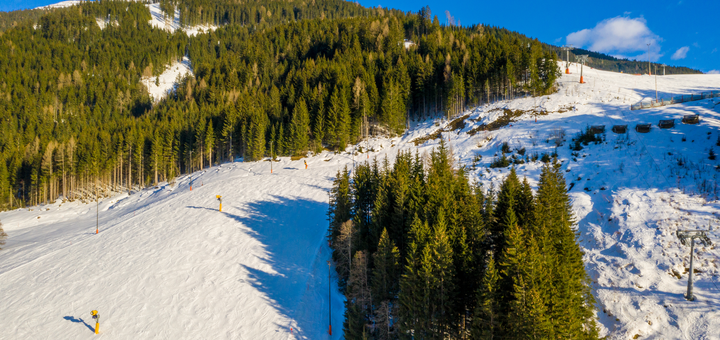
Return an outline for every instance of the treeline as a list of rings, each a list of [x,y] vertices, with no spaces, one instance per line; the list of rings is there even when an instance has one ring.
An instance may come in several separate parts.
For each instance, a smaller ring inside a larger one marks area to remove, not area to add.
[[[43,9],[29,9],[25,10],[19,10],[15,11],[5,12],[0,11],[0,33],[10,28],[15,27],[19,25],[27,22],[32,23],[36,23],[42,16],[47,14],[49,10]]]
[[[576,55],[589,55],[589,59],[586,65],[597,69],[608,71],[619,72],[633,74],[648,74],[648,61],[644,61],[624,59],[620,59],[609,55],[597,52],[577,48],[570,51],[569,56],[571,62],[576,62]],[[703,74],[699,70],[678,66],[665,66],[665,74]],[[652,74],[663,75],[663,68],[661,63],[653,62],[650,65]],[[558,54],[560,60],[565,61],[568,55],[558,47],[551,47],[551,48]]]
[[[585,273],[565,183],[559,164],[553,161],[543,167],[537,192],[533,193],[527,180],[520,181],[513,169],[497,192],[471,184],[464,170],[454,168],[452,155],[441,140],[440,147],[425,157],[400,152],[394,164],[376,162],[356,166],[351,174],[347,168],[337,174],[330,196],[329,235],[340,288],[347,298],[344,331],[345,339],[596,339],[598,335],[589,279]]]
[[[360,16],[380,15],[387,10],[366,8],[354,2],[331,0],[288,1],[268,0],[251,0],[239,2],[234,1],[196,0],[161,0],[160,5],[165,13],[174,13],[175,9],[179,10],[181,24],[189,26],[209,24],[218,26],[231,25],[236,25],[258,29],[264,29],[279,24],[283,24],[295,21],[315,18],[332,19]]]
[[[172,180],[176,175],[240,156],[253,161],[269,155],[301,155],[324,148],[343,150],[348,143],[355,143],[369,133],[397,134],[403,131],[408,120],[438,114],[455,115],[471,104],[532,93],[542,94],[552,90],[558,70],[554,62],[556,56],[536,41],[506,30],[482,26],[467,28],[441,26],[426,7],[417,14],[373,9],[369,16],[329,20],[352,12],[309,11],[320,18],[263,28],[228,24],[214,32],[189,38],[180,30],[174,34],[149,26],[150,13],[142,3],[118,1],[100,1],[49,12],[35,24],[27,22],[2,33],[0,49],[0,204],[2,209],[55,200],[59,196],[71,199],[94,197],[97,184],[103,191],[120,190]],[[182,79],[173,95],[154,106],[140,79],[159,75],[167,65],[187,54],[192,59],[195,76]],[[94,21],[98,18],[115,22],[101,30]],[[356,5],[338,1],[336,8]],[[334,8],[327,1],[316,4]],[[414,40],[405,46],[406,37]]]

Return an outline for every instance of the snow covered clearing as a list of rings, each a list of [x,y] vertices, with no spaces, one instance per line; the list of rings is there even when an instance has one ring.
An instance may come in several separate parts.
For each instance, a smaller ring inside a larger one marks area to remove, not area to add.
[[[146,5],[150,11],[152,18],[149,22],[150,25],[167,31],[173,33],[177,30],[182,30],[189,36],[194,36],[199,34],[208,33],[218,28],[213,25],[202,25],[183,27],[180,22],[180,13],[178,9],[176,9],[174,15],[171,17],[165,14],[160,8],[159,3],[155,3]]]
[[[96,18],[96,22],[100,29],[102,30],[109,25],[118,26],[119,24],[117,20],[113,20],[111,21],[108,19]]]
[[[101,337],[116,339],[136,338],[245,339],[341,339],[343,297],[328,279],[329,249],[326,242],[328,189],[337,170],[374,157],[393,159],[400,149],[423,153],[439,145],[432,135],[442,135],[450,144],[460,165],[466,165],[472,178],[496,189],[510,168],[488,168],[506,142],[517,160],[517,172],[536,186],[542,163],[530,156],[558,152],[573,199],[579,235],[597,304],[602,334],[611,339],[646,338],[720,339],[720,251],[714,246],[696,248],[695,292],[698,301],[685,301],[690,248],[680,245],[674,231],[681,229],[706,229],[715,244],[719,242],[718,160],[708,159],[720,136],[720,100],[712,99],[631,112],[628,105],[655,96],[655,78],[584,69],[585,84],[578,84],[579,72],[561,77],[557,94],[498,102],[466,112],[462,121],[429,120],[414,123],[411,130],[399,138],[377,138],[360,145],[370,153],[324,153],[306,159],[310,167],[305,171],[302,160],[283,158],[270,169],[270,162],[222,164],[131,195],[121,194],[100,202],[100,234],[95,235],[95,205],[76,202],[49,205],[0,213],[0,218],[9,237],[6,249],[0,251],[0,318],[5,326],[0,336],[10,339],[56,336],[71,338],[92,337],[90,310],[97,309],[101,316]],[[659,97],[720,90],[720,75],[657,76]],[[603,140],[571,151],[572,138],[590,125],[606,125]],[[328,284],[332,284],[333,337],[327,336]],[[681,117],[698,113],[701,119],[698,125],[681,124]],[[658,129],[659,119],[675,119],[675,128]],[[635,133],[636,123],[652,123],[650,133]],[[613,124],[628,125],[628,134],[616,134],[610,131]],[[223,195],[223,212],[219,212],[215,195]],[[479,128],[495,121],[492,132]],[[496,123],[511,117],[506,126]]]
[[[148,91],[155,102],[157,102],[166,96],[168,92],[174,90],[178,80],[187,74],[193,75],[190,61],[186,56],[181,61],[177,61],[172,64],[160,75],[156,77],[142,78],[141,82],[147,87]]]

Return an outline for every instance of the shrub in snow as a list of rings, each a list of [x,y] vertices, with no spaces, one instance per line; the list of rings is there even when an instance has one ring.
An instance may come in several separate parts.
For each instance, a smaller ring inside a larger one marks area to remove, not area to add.
[[[2,223],[0,223],[0,246],[6,245],[4,244],[6,243],[5,241],[8,235],[5,233],[2,227]],[[2,249],[1,247],[0,249]]]
[[[495,160],[490,164],[490,168],[502,168],[507,167],[511,164],[510,163],[509,159],[503,154],[501,158],[495,158]]]

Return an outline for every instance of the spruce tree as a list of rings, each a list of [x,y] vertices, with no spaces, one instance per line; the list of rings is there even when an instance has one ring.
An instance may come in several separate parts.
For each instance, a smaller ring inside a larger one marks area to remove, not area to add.
[[[372,284],[372,295],[376,305],[386,300],[390,301],[396,298],[398,289],[399,267],[399,251],[390,238],[386,229],[383,229],[377,249],[377,251],[373,254],[374,266]]]
[[[213,150],[215,146],[215,138],[212,121],[209,121],[207,125],[207,131],[205,132],[205,136],[204,145],[205,149],[204,151],[207,156],[209,166],[212,166],[212,158]],[[204,165],[201,166],[204,168]]]
[[[309,138],[309,119],[308,110],[304,99],[302,97],[297,103],[293,111],[290,131],[291,137],[292,153],[295,155],[300,155],[307,150]]]
[[[480,285],[480,289],[478,293],[478,304],[474,311],[471,332],[472,339],[494,339],[500,337],[501,331],[501,312],[499,303],[498,286],[499,276],[492,253],[488,253],[484,270],[484,274]]]
[[[343,327],[343,334],[345,339],[350,340],[362,340],[367,338],[366,329],[366,318],[358,304],[349,300],[345,300],[345,311]]]
[[[423,250],[422,267],[422,275],[425,281],[426,285],[426,318],[431,337],[443,338],[447,336],[452,326],[452,307],[454,302],[455,292],[454,280],[455,270],[453,263],[453,254],[444,219],[442,212],[438,219],[438,223],[433,227],[432,238]]]
[[[399,301],[400,305],[399,316],[399,326],[400,330],[399,335],[401,339],[420,339],[426,337],[429,330],[425,322],[427,302],[426,304],[426,284],[422,269],[422,250],[428,240],[430,232],[427,223],[423,222],[416,216],[413,221],[410,231],[410,240],[405,261],[405,267],[400,282],[400,286]]]
[[[513,166],[509,175],[505,179],[502,184],[498,196],[497,202],[494,208],[494,222],[490,227],[490,235],[491,249],[498,255],[502,254],[505,247],[506,239],[506,233],[508,228],[507,219],[509,215],[509,211],[513,211],[512,215],[514,219],[514,223],[517,223],[517,215],[514,210],[518,207],[518,199],[520,195],[520,183]]]
[[[577,242],[577,232],[573,228],[574,221],[572,213],[572,209],[563,175],[559,163],[555,162],[544,166],[541,173],[535,208],[536,223],[536,229],[547,231],[547,236],[551,241],[545,243],[553,246],[542,251],[551,255],[549,259],[551,267],[551,278],[552,290],[549,294],[549,312],[555,330],[558,336],[576,338],[597,338],[598,333],[594,313],[594,299],[590,290],[590,280],[586,273],[582,259],[583,254]]]
[[[334,243],[335,244],[340,233],[341,225],[352,218],[352,199],[350,191],[350,176],[347,166],[342,171],[338,171],[334,180],[330,192],[328,218],[330,222],[328,233],[328,237],[331,245],[335,249]]]

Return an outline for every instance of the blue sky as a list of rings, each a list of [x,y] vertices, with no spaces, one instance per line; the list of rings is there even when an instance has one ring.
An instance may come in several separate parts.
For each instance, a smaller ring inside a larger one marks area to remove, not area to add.
[[[415,12],[425,5],[429,5],[433,14],[443,23],[447,22],[446,10],[461,26],[479,23],[507,28],[555,45],[562,45],[569,42],[576,46],[616,56],[627,57],[631,59],[647,60],[648,52],[647,43],[651,43],[649,54],[651,60],[672,65],[691,67],[706,72],[720,72],[720,0],[674,0],[670,1],[624,0],[585,1],[581,2],[565,1],[510,0],[490,1],[451,1],[429,0],[420,2],[411,0],[359,0],[360,4],[370,7],[380,6]],[[60,0],[4,0],[0,5],[0,10],[5,11],[36,7],[58,2]]]

